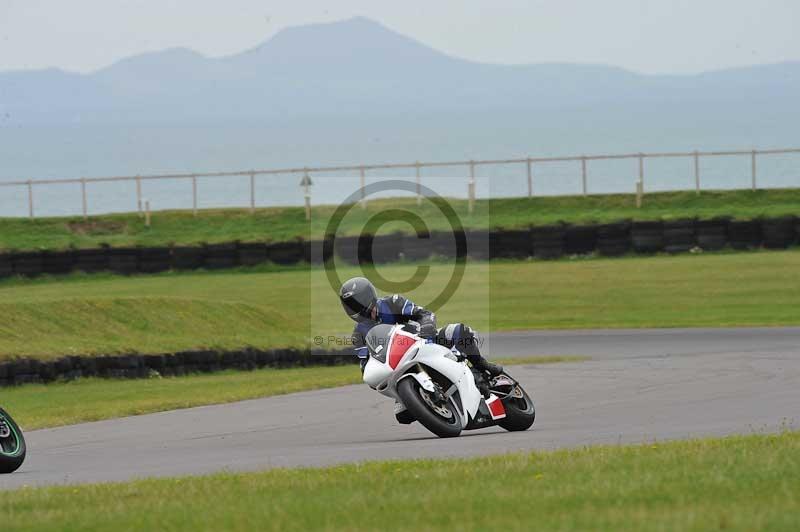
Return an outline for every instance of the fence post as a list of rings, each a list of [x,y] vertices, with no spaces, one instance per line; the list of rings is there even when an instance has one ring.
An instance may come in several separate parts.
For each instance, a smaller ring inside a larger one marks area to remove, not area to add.
[[[421,172],[419,160],[415,163],[416,183],[417,206],[420,206],[422,202],[421,187]]]
[[[81,180],[82,202],[83,217],[85,221],[88,220],[88,208],[87,204],[86,183],[86,179],[82,177]]]
[[[136,177],[137,206],[137,210],[140,216],[142,215],[142,195],[141,178],[138,174]]]
[[[32,220],[34,217],[34,210],[33,189],[32,180],[29,179],[27,184],[28,190],[29,215]]]
[[[470,161],[469,165],[470,171],[470,175],[468,183],[468,213],[472,214],[474,209],[475,195],[475,165],[474,161]]]
[[[251,214],[255,214],[255,173],[250,173],[250,210]]]
[[[699,195],[700,193],[700,179],[699,158],[699,154],[696,149],[693,156],[694,160],[694,168],[695,180],[696,194]]]
[[[581,156],[582,182],[582,193],[585,197],[587,194],[587,175],[586,156]]]
[[[643,182],[641,181],[637,181],[636,184],[636,205],[637,209],[641,208],[643,200]]]
[[[192,187],[193,201],[192,206],[193,216],[197,217],[197,178],[194,174],[192,177]]]
[[[754,149],[751,154],[751,162],[752,184],[752,190],[755,191],[757,187],[756,161],[756,154],[758,153]]]
[[[527,158],[526,164],[527,168],[527,174],[528,196],[529,198],[533,196],[532,169],[532,163],[531,158]]]
[[[360,182],[361,200],[361,204],[362,208],[366,209],[365,183],[365,170],[364,166],[360,166]]]
[[[644,193],[644,154],[640,153],[638,156],[639,168],[639,173],[637,185],[637,204],[641,205],[642,200]]]
[[[312,183],[306,167],[304,172],[304,176],[301,182],[304,188],[305,220],[309,222],[311,218],[310,187]]]

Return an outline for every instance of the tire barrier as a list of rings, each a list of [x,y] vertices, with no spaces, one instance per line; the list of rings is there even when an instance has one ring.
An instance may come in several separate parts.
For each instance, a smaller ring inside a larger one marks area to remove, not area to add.
[[[266,250],[267,260],[280,265],[287,265],[296,264],[303,261],[305,255],[303,242],[298,240],[289,242],[280,242],[267,245]]]
[[[533,241],[531,229],[517,229],[515,230],[498,230],[489,232],[489,253],[491,258],[507,258],[522,259],[527,258],[533,255]]]
[[[140,262],[141,256],[136,248],[113,248],[109,250],[108,263],[108,269],[115,273],[123,275],[130,275],[139,272],[147,272],[148,270],[144,268],[140,268]]]
[[[631,237],[631,224],[628,222],[620,222],[616,223],[599,225],[597,233],[597,250],[600,255],[607,256],[619,256],[624,255],[630,251],[632,246]]]
[[[170,248],[138,248],[138,271],[142,273],[155,273],[170,270],[172,266],[172,256]],[[110,251],[109,263],[111,264],[114,253]]]
[[[0,277],[8,277],[14,275],[13,261],[10,255],[4,255],[0,257]]]
[[[664,250],[668,253],[682,253],[687,252],[696,247],[695,225],[696,219],[679,219],[681,220],[664,221]]]
[[[73,270],[75,262],[75,257],[73,252],[69,251],[57,252],[59,251],[46,251],[42,253],[42,273],[53,275],[65,274],[70,272]]]
[[[12,262],[14,271],[20,275],[31,277],[41,275],[43,272],[43,267],[42,252],[29,252],[27,253],[20,253],[13,257]]]
[[[227,269],[239,266],[238,257],[237,243],[233,243],[207,244],[203,247],[205,247],[204,267],[208,269]]]
[[[800,217],[796,217],[795,220],[795,242],[800,245]]]
[[[358,257],[359,253],[359,237],[351,236],[349,237],[337,237],[334,241],[334,254],[337,256],[347,264],[356,265],[359,263]]]
[[[466,235],[464,232],[454,233],[434,231],[430,234],[432,251],[434,257],[440,257],[446,259],[454,259],[457,255],[456,242],[457,238],[463,237],[464,241],[466,241]]]
[[[87,273],[94,273],[108,270],[109,262],[109,248],[101,248],[99,249],[82,249],[76,251],[76,257],[74,269],[80,271]]]
[[[598,231],[596,226],[590,225],[578,225],[574,226],[567,226],[565,232],[564,249],[567,255],[583,255],[593,253],[597,246],[597,235]]]
[[[631,241],[633,250],[637,253],[655,253],[664,250],[664,229],[663,222],[659,221],[634,221],[631,227]]]
[[[697,245],[700,249],[712,251],[722,250],[727,244],[728,240],[727,230],[730,220],[727,218],[715,218],[710,220],[701,220],[696,222],[695,227]]]
[[[779,217],[781,218],[765,219],[762,220],[761,229],[763,240],[763,247],[770,249],[785,249],[796,242],[795,223],[797,219],[793,216]]]
[[[403,254],[403,239],[401,234],[391,234],[389,235],[377,235],[371,238],[371,246],[366,250],[367,254],[367,258],[372,258],[366,262],[372,262],[376,264],[382,264],[396,262],[400,259]]]
[[[319,265],[333,256],[334,252],[333,247],[334,242],[332,238],[327,238],[320,241],[304,241],[302,245],[303,249],[303,258],[304,262],[311,264]]]
[[[430,233],[424,233],[420,235],[412,234],[404,234],[400,236],[402,248],[402,259],[410,261],[423,260],[431,257],[434,253],[432,239]]]
[[[260,243],[250,243],[242,244],[240,243],[237,248],[238,254],[238,263],[244,266],[254,266],[266,262],[268,257],[266,244]]]
[[[728,225],[728,243],[733,249],[740,250],[753,249],[761,246],[761,224],[759,220],[749,220],[747,221],[731,221]]]
[[[490,259],[490,236],[489,231],[475,231],[466,231],[467,255],[468,259],[480,261]]]
[[[43,274],[59,275],[75,271],[90,273],[109,271],[119,274],[154,273],[170,270],[221,269],[256,265],[268,262],[284,265],[303,263],[320,264],[324,258],[336,255],[346,263],[356,265],[361,262],[388,263],[404,260],[416,261],[437,257],[451,259],[456,256],[456,239],[454,233],[434,231],[428,234],[361,235],[314,241],[297,240],[271,243],[243,243],[237,242],[191,246],[82,249],[59,251],[29,251],[0,254],[0,278],[14,276],[34,277]],[[618,256],[630,253],[682,253],[696,248],[713,251],[728,247],[739,250],[759,248],[781,249],[800,244],[800,218],[795,215],[742,221],[721,217],[708,220],[630,221],[596,225],[548,225],[519,229],[474,230],[463,233],[467,246],[467,256],[472,260],[486,260],[496,258],[523,259],[531,257],[548,259],[596,253],[605,256]]]
[[[172,250],[172,260],[173,268],[177,270],[193,270],[203,268],[205,264],[206,251],[204,247],[174,247]]]
[[[133,354],[106,356],[66,356],[53,360],[40,361],[36,359],[22,358],[0,363],[0,387],[34,383],[46,383],[58,380],[71,380],[83,377],[123,378],[147,378],[153,376],[177,376],[199,373],[209,373],[232,369],[249,370],[267,367],[282,368],[313,366],[327,366],[343,364],[355,364],[358,360],[349,349],[337,351],[286,349],[262,350],[250,348],[241,350],[224,352],[207,350],[195,350],[164,354]]]
[[[532,228],[533,257],[541,259],[555,259],[564,256],[565,226],[561,225],[549,225],[547,226],[536,226]]]

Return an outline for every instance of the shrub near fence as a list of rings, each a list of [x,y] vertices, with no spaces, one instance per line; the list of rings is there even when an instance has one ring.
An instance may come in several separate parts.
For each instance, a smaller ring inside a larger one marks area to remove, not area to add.
[[[295,241],[272,243],[243,243],[235,242],[209,245],[154,248],[112,248],[10,253],[0,254],[0,277],[19,276],[33,277],[43,274],[62,274],[74,271],[93,272],[108,271],[120,274],[153,273],[170,270],[221,269],[256,265],[267,262],[285,265],[322,261],[323,256],[329,257],[334,253],[347,263],[355,265],[361,262],[389,263],[401,260],[424,260],[433,256],[451,259],[457,255],[454,234],[444,232],[432,232],[421,236],[401,234],[337,238],[320,241]],[[553,259],[564,256],[597,253],[604,256],[618,256],[630,253],[681,253],[698,247],[704,250],[718,250],[728,247],[739,250],[758,248],[781,249],[800,243],[800,218],[793,216],[742,221],[719,218],[708,220],[685,219],[666,221],[628,221],[597,225],[556,225],[536,226],[524,229],[467,231],[463,235],[467,243],[467,256],[474,261],[493,258],[522,259],[526,258]]]

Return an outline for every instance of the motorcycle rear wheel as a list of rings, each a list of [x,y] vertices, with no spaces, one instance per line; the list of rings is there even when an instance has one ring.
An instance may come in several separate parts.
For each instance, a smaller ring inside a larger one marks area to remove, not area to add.
[[[449,411],[451,417],[447,419],[440,413],[436,412],[424,399],[422,395],[430,393],[423,389],[415,378],[409,377],[400,381],[397,386],[397,393],[409,412],[424,426],[430,431],[440,437],[445,438],[458,436],[462,429],[460,418],[452,404],[442,405],[437,408],[442,412]],[[447,400],[451,402],[452,398]]]
[[[535,420],[535,407],[531,398],[519,384],[515,385],[521,397],[517,397],[512,394],[503,399],[503,405],[506,413],[506,417],[498,422],[499,426],[508,431],[522,431],[526,430],[532,426]]]
[[[26,455],[26,446],[24,437],[22,431],[16,423],[4,409],[0,408],[0,415],[10,429],[10,434],[4,438],[0,438],[0,474],[10,473],[18,469],[22,464]]]

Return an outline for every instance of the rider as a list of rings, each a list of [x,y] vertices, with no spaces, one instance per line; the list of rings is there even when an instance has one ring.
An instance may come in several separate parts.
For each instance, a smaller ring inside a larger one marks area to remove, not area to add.
[[[502,366],[488,362],[481,354],[474,331],[469,327],[460,323],[450,324],[437,330],[435,315],[428,310],[415,304],[401,295],[395,295],[378,298],[376,289],[370,281],[363,277],[355,277],[345,282],[340,289],[339,295],[342,306],[348,316],[357,322],[353,332],[352,339],[363,370],[368,359],[368,354],[365,339],[366,335],[371,328],[379,324],[407,324],[410,320],[419,324],[418,335],[450,348],[454,347],[463,354],[475,369],[485,372],[492,376],[496,376],[503,372]]]

